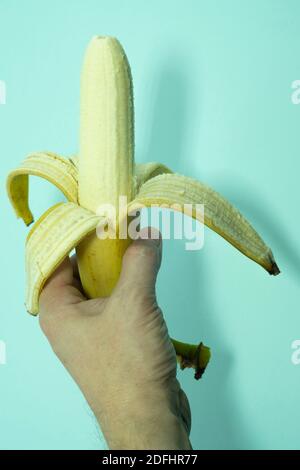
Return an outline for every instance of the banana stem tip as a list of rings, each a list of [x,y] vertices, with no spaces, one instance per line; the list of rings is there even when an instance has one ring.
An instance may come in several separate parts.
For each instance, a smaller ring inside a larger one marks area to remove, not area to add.
[[[272,261],[271,268],[269,271],[269,274],[272,275],[276,276],[276,275],[280,274],[280,270],[278,266],[275,261]]]

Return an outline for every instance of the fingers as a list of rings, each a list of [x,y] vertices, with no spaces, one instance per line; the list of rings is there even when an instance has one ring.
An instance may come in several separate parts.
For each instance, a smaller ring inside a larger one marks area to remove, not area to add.
[[[127,289],[138,289],[144,294],[148,294],[153,295],[155,292],[155,285],[157,276],[161,262],[162,250],[161,235],[159,231],[150,227],[146,227],[140,231],[140,238],[134,241],[127,250],[123,258],[122,269],[120,277],[116,287],[115,291]]]
[[[77,303],[80,301],[84,300],[84,297],[76,285],[76,279],[74,279],[74,271],[72,263],[69,257],[67,257],[63,261],[49,278],[46,283],[41,293],[39,301],[40,313],[49,311],[54,312],[58,311],[66,305]]]
[[[50,276],[45,285],[45,287],[50,285],[53,286],[60,286],[72,284],[73,276],[73,268],[69,257],[68,257],[63,260],[63,261],[56,269],[52,275]]]
[[[138,290],[143,297],[147,295],[151,296],[155,295],[155,284],[161,261],[161,236],[159,231],[153,228],[147,227],[140,231],[140,238],[134,241],[127,250],[123,258],[122,271],[115,290],[121,289],[130,292]],[[81,291],[77,265],[75,256],[71,258],[67,257],[54,272],[48,280],[44,287],[40,296],[40,312],[45,311],[58,311],[67,305],[74,304],[86,299]]]

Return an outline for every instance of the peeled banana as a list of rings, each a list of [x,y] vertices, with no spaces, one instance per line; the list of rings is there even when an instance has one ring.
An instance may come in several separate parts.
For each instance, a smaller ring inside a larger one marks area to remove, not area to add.
[[[115,238],[100,239],[96,232],[97,227],[106,225],[109,221],[109,214],[98,208],[108,204],[115,207],[118,220],[123,220],[133,211],[156,204],[177,205],[182,212],[185,204],[204,204],[205,210],[204,223],[248,257],[262,266],[271,274],[276,275],[279,271],[271,251],[247,220],[227,201],[212,189],[198,181],[173,173],[170,169],[159,163],[134,164],[134,110],[131,72],[126,55],[118,40],[112,37],[97,36],[91,40],[85,55],[81,78],[80,144],[79,157],[63,158],[51,152],[40,152],[29,155],[18,168],[9,173],[7,180],[7,193],[17,216],[22,218],[28,226],[34,220],[28,204],[29,175],[41,176],[54,184],[65,194],[67,202],[52,206],[33,226],[26,241],[26,271],[27,275],[26,298],[27,311],[36,316],[39,310],[39,296],[45,282],[72,249],[76,248],[80,276],[85,293],[90,298],[110,295],[119,277],[123,255],[131,241],[130,237],[122,238],[117,224]],[[194,367],[196,378],[200,378],[210,358],[210,349],[203,345],[191,345],[172,340],[181,367]],[[127,198],[126,211],[120,213],[119,204],[120,196]],[[190,216],[197,217],[196,211]]]

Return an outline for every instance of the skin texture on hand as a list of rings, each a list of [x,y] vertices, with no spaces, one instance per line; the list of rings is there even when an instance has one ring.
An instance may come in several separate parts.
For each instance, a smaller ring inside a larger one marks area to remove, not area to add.
[[[124,255],[121,275],[119,281],[110,297],[87,300],[83,294],[77,270],[76,259],[65,259],[45,285],[40,297],[40,324],[54,351],[80,388],[94,413],[110,448],[117,449],[191,449],[189,438],[191,419],[188,401],[176,377],[176,357],[161,310],[157,305],[155,289],[156,278],[160,266],[162,247],[160,234],[151,228],[152,239],[144,239],[151,230],[147,228],[140,231],[140,239],[134,241]]]

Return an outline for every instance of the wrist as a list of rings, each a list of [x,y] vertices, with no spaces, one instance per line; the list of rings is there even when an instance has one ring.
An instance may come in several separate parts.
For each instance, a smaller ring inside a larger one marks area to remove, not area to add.
[[[139,449],[174,450],[186,450],[191,449],[187,428],[180,414],[178,407],[174,405],[173,401],[157,394],[152,393],[150,397],[143,397],[143,401],[137,400],[133,400],[129,403],[122,403],[122,401],[115,402],[115,406],[106,406],[100,410],[94,410],[97,419],[108,445],[110,449],[128,449],[135,450]]]
[[[138,414],[129,412],[121,415],[117,415],[112,418],[107,416],[103,420],[103,416],[98,421],[108,445],[111,450],[122,450],[126,449],[137,450],[186,450],[191,449],[191,446],[186,428],[181,418],[175,415],[168,410],[155,410],[151,413],[146,413],[141,410]]]

